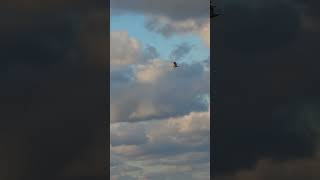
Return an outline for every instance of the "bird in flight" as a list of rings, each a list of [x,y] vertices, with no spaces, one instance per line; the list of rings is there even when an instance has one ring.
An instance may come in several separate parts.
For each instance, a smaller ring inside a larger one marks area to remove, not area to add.
[[[173,67],[175,68],[179,67],[176,62],[173,62]]]

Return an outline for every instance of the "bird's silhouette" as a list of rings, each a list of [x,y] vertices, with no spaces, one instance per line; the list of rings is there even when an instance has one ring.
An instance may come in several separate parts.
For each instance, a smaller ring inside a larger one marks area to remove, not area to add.
[[[173,62],[173,67],[175,68],[179,67],[176,62]]]

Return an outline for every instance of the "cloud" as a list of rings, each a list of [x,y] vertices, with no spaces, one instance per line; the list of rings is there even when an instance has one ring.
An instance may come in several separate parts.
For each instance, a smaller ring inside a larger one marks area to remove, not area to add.
[[[270,50],[279,48],[291,44],[297,36],[300,28],[300,20],[298,10],[296,9],[294,4],[287,1],[266,1],[262,0],[257,3],[243,3],[242,5],[232,4],[226,4],[224,10],[223,21],[216,20],[215,28],[214,32],[215,36],[215,43],[220,42],[224,44],[223,51],[236,53],[237,57],[241,57],[270,51]],[[221,46],[217,46],[215,51],[222,51]],[[240,19],[240,21],[236,21],[233,19]]]
[[[191,19],[183,20],[179,21],[173,20],[165,16],[149,16],[145,23],[145,27],[150,31],[152,31],[160,34],[168,38],[174,35],[181,35],[194,34],[200,36],[206,46],[209,47],[210,45],[210,23],[209,18],[203,19]]]
[[[148,60],[150,59],[154,59],[159,57],[159,53],[158,53],[156,48],[150,45],[147,45],[146,49],[144,51],[144,59]]]
[[[191,51],[192,47],[193,46],[186,43],[181,43],[183,44],[177,45],[177,47],[173,50],[172,51],[170,55],[170,59],[179,60],[184,57]]]
[[[302,5],[303,8],[301,8],[305,14],[309,14],[307,15],[314,18],[320,18],[320,14],[317,10],[317,9],[320,5],[319,1],[313,0],[297,0],[296,3],[299,3],[297,4]]]
[[[301,0],[297,0],[297,5],[298,3],[300,7],[299,9],[301,12],[301,17],[302,27],[305,31],[310,32],[319,32],[320,28],[319,19],[320,19],[320,15],[318,11],[316,9],[320,7],[320,5],[318,1],[310,0],[312,1]]]
[[[152,172],[148,172],[143,175],[143,178],[146,179],[159,180],[164,178],[169,179],[167,178],[178,179],[184,179],[191,180],[192,178],[192,173],[189,171],[192,171],[191,167],[187,166],[166,166],[168,167],[163,167],[159,170]]]
[[[100,151],[105,142],[105,136],[98,133],[104,133],[103,125],[107,112],[105,101],[105,78],[106,66],[101,66],[102,61],[106,65],[107,45],[100,42],[108,42],[105,29],[96,27],[104,27],[105,5],[98,6],[94,3],[77,3],[72,6],[71,1],[58,1],[52,2],[34,1],[26,3],[18,1],[0,2],[2,17],[0,35],[1,39],[0,46],[1,101],[1,127],[7,129],[1,133],[1,146],[6,148],[2,151],[0,165],[7,172],[1,173],[1,179],[54,179],[69,174],[71,178],[83,178],[84,174],[89,175],[89,179],[101,179],[101,174],[104,170],[104,163],[105,153]],[[93,168],[87,168],[82,164],[94,164]],[[99,42],[87,41],[89,39],[99,39]],[[95,44],[99,44],[99,49],[92,48]],[[81,154],[81,158],[77,155]]]
[[[110,135],[111,144],[112,146],[127,145],[137,145],[145,143],[147,140],[144,128],[135,124],[127,124],[118,123],[114,124],[111,124],[110,131],[111,132]]]
[[[209,9],[209,1],[205,0],[195,1],[188,0],[188,1],[183,0],[167,1],[158,1],[154,0],[150,1],[143,0],[139,0],[133,4],[126,0],[121,1],[111,1],[111,5],[112,9],[118,13],[132,12],[136,13],[140,13],[146,16],[147,18],[145,23],[145,27],[149,30],[160,34],[166,37],[170,37],[173,35],[182,35],[192,33],[199,35],[204,42],[207,47],[211,46],[210,45],[210,32]]]
[[[120,88],[121,86],[131,82],[134,78],[133,79],[132,75],[134,72],[132,68],[129,68],[125,66],[124,67],[120,67],[112,69],[110,73],[110,80],[112,83],[112,87],[115,87]]]
[[[122,127],[123,126],[132,127],[136,127],[129,131],[124,134],[132,132],[139,127],[140,131],[135,133],[141,135],[125,136],[121,136],[125,139],[129,139],[133,138],[131,142],[138,142],[135,144],[120,144],[112,146],[113,153],[126,156],[131,157],[139,158],[139,156],[145,156],[152,155],[156,156],[169,154],[174,155],[181,151],[184,152],[189,152],[186,148],[197,149],[201,151],[201,148],[196,148],[199,146],[208,146],[208,140],[210,132],[209,126],[210,122],[209,112],[194,112],[182,117],[175,118],[171,118],[160,121],[148,122],[148,124],[142,122],[137,124],[123,123]],[[146,139],[141,138],[143,134],[148,140],[142,144],[141,144],[139,139]],[[112,134],[118,132],[116,128],[111,129]],[[111,139],[112,141],[118,139],[118,137],[112,136],[115,139]],[[174,150],[169,148],[179,148]],[[145,132],[140,130],[145,129]],[[192,142],[188,140],[193,139]]]
[[[120,66],[126,66],[134,63],[139,60],[141,51],[141,48],[139,42],[135,39],[131,37],[129,37],[128,33],[124,31],[120,32],[121,31],[112,31],[110,35],[110,50],[111,70]]]
[[[202,17],[209,18],[209,1],[205,0],[191,1],[193,0],[177,0],[173,1],[167,0],[162,1],[152,0],[138,0],[134,3],[130,2],[132,1],[124,0],[116,1],[118,0],[111,0],[111,8],[128,12],[142,13],[148,16],[149,15],[166,16],[172,19],[177,20],[184,20],[192,18],[204,18]]]
[[[25,11],[33,13],[36,13],[44,11],[53,11],[57,9],[62,10],[64,11],[62,12],[71,12],[71,7],[75,11],[81,12],[93,10],[97,10],[102,11],[103,8],[101,6],[105,7],[108,5],[103,1],[97,1],[76,3],[78,1],[74,0],[59,0],[52,2],[46,2],[39,0],[33,0],[27,3],[24,3],[18,0],[13,0],[9,2],[1,2],[1,6],[4,8],[16,7],[13,9],[21,12]]]
[[[210,47],[210,21],[207,21],[207,22],[200,26],[200,28],[196,31],[199,35],[204,43],[206,47]]]
[[[230,1],[221,3],[223,7],[223,20],[217,19],[213,20],[215,24],[213,30],[215,47],[213,57],[216,63],[215,84],[217,94],[215,101],[216,120],[213,127],[214,136],[212,173],[217,179],[220,175],[231,176],[235,173],[254,169],[261,159],[268,159],[272,161],[289,161],[308,158],[313,159],[318,147],[318,125],[314,124],[318,116],[319,109],[318,86],[313,83],[319,81],[319,74],[314,67],[318,65],[319,54],[316,50],[316,43],[314,39],[319,39],[319,32],[306,30],[302,25],[301,15],[303,14],[302,5],[293,1],[268,1],[263,0],[255,2]],[[281,174],[286,172],[275,173],[271,179],[283,179]],[[239,174],[236,179],[250,179],[244,174]]]
[[[176,72],[171,66],[171,64],[164,61],[156,60],[144,65],[137,65],[135,73],[136,80],[131,83],[121,86],[121,88],[111,88],[111,122],[132,122],[153,119],[159,119],[174,116],[184,115],[192,111],[200,111],[206,108],[206,105],[199,101],[198,96],[202,94],[208,94],[209,90],[209,77],[207,76],[203,66],[199,63],[191,65],[186,64]]]
[[[283,161],[274,161],[267,159],[263,159],[259,160],[254,168],[250,170],[243,170],[233,175],[216,177],[217,180],[262,180],[277,179],[288,180],[313,179],[320,176],[317,170],[319,167],[319,157],[312,158],[308,158],[295,160]]]
[[[173,63],[161,58],[156,48],[148,45],[143,49],[140,45],[134,56],[130,56],[130,62],[120,68],[118,67],[111,70],[115,83],[111,82],[111,146],[111,160],[114,171],[111,171],[111,179],[182,179],[196,179],[203,180],[209,177],[209,169],[210,115],[208,111],[208,103],[203,100],[209,94],[210,84],[208,64],[204,63],[180,64],[181,68],[177,69],[171,68]],[[150,31],[156,32],[168,37],[179,35],[186,36],[194,34],[209,42],[209,2],[179,1],[172,2],[148,1],[138,1],[134,3],[127,1],[112,1],[111,5],[115,16],[124,13],[139,13],[145,15],[147,25]],[[192,51],[193,46],[188,44],[180,44],[178,48],[173,50],[171,55],[180,59]],[[185,13],[186,7],[194,10],[189,15]],[[133,171],[127,172],[127,167],[137,167]],[[114,47],[120,48],[125,46],[119,44]],[[126,44],[130,44],[128,40],[125,40]],[[183,12],[179,9],[184,7]],[[180,8],[176,8],[179,3]],[[129,76],[133,78],[124,78]]]
[[[114,62],[118,59],[128,59],[125,61],[133,64],[122,65],[111,68],[111,122],[132,122],[150,119],[159,119],[168,117],[174,115],[182,115],[194,110],[199,111],[206,107],[197,97],[202,94],[208,94],[209,90],[209,83],[203,83],[201,79],[205,80],[209,82],[208,70],[200,63],[190,65],[186,65],[178,71],[174,71],[170,62],[152,56],[148,60],[145,55],[150,53],[156,55],[157,50],[149,46],[141,51],[140,48],[133,49],[134,56],[122,55],[123,53],[116,49],[122,49],[131,41],[127,34],[122,32],[121,33],[115,32],[114,41],[120,38],[120,43],[115,43],[111,49],[111,61]],[[184,47],[188,52],[192,47]],[[134,39],[134,45],[140,43]],[[187,93],[189,98],[184,98]],[[112,53],[113,50],[117,52]],[[186,86],[189,88],[182,88]]]
[[[112,157],[118,168],[126,167],[128,165],[122,165],[127,163],[131,164],[138,161],[140,173],[136,174],[139,178],[148,178],[155,179],[160,178],[159,174],[163,174],[163,177],[173,178],[188,175],[188,178],[192,178],[197,177],[205,180],[209,173],[209,166],[203,166],[209,163],[210,155],[209,151],[210,125],[210,113],[205,111],[203,112],[193,112],[187,115],[179,117],[166,119],[159,121],[145,122],[133,123],[122,123],[123,126],[132,127],[138,126],[144,130],[147,141],[142,144],[139,143],[127,145],[120,145],[111,146]],[[134,138],[141,139],[137,136],[123,136],[124,138],[133,140],[131,142],[137,142]],[[202,168],[196,169],[194,168],[198,166],[202,166]],[[119,130],[117,129],[111,129],[111,132]],[[133,173],[129,176],[133,177]]]
[[[113,174],[119,174],[121,177],[121,174],[130,174],[130,172],[135,171],[141,171],[141,168],[134,166],[124,165],[126,166],[123,166],[111,167],[111,170]],[[130,178],[130,176],[127,176],[127,178]],[[123,176],[122,178],[124,178]]]
[[[169,67],[172,65],[167,62],[160,59],[156,59],[151,62],[147,64],[140,64],[136,66],[135,75],[136,80],[140,82],[142,82],[157,83],[159,81],[155,81],[159,78],[167,73],[169,73],[171,69]]]

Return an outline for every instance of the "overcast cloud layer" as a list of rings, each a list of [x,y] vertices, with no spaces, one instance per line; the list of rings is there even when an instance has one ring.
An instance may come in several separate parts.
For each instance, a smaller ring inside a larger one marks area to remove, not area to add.
[[[161,16],[165,16],[175,20],[197,19],[200,18],[209,18],[209,1],[205,0],[192,1],[178,0],[165,0],[161,1],[153,0],[138,0],[133,3],[129,0],[117,0],[119,1],[111,0],[111,9],[116,10],[122,11],[124,13],[128,13],[132,12],[141,13],[145,14],[147,16],[154,15]]]

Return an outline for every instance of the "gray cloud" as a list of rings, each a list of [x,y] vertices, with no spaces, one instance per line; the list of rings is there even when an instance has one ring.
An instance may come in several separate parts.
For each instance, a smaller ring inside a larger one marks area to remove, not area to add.
[[[138,0],[134,2],[127,0],[111,0],[111,6],[113,9],[117,9],[128,12],[133,12],[142,13],[146,15],[157,15],[170,17],[171,19],[178,20],[183,20],[191,18],[209,18],[209,0],[200,0],[196,1],[190,0],[174,0],[176,1],[168,0],[161,1],[155,0]]]
[[[110,76],[110,80],[112,83],[111,87],[109,88],[116,88],[120,86],[131,82],[133,79],[132,74],[133,76],[134,72],[132,68],[124,67],[120,67],[122,68],[117,68],[117,70],[111,69]]]
[[[200,36],[207,46],[211,43],[207,42],[209,41],[210,33],[209,34],[210,29],[209,18],[201,19],[192,19],[181,21],[172,20],[164,16],[151,16],[146,19],[145,24],[145,28],[150,31],[158,33],[162,35],[167,38],[168,38],[174,35],[181,35],[190,34],[192,33]]]
[[[112,174],[119,175],[126,173],[129,173],[133,171],[141,171],[142,169],[138,167],[134,166],[124,165],[125,166],[121,166],[111,167]],[[128,178],[130,178],[130,176],[125,177]],[[123,176],[122,178],[124,178]]]
[[[136,143],[138,144],[112,146],[111,149],[115,163],[118,168],[126,167],[125,163],[140,162],[141,168],[142,179],[145,177],[156,178],[156,174],[161,172],[169,179],[174,178],[185,173],[190,175],[190,178],[194,176],[208,177],[209,171],[209,166],[196,170],[192,168],[198,166],[208,163],[209,159],[209,133],[209,125],[210,121],[208,112],[193,112],[187,116],[183,116],[178,118],[170,118],[161,121],[143,122],[135,123],[131,125],[131,123],[122,123],[128,127],[133,126],[140,126],[140,128],[145,129],[146,134],[144,135],[149,138],[144,144]],[[137,136],[130,137],[128,136],[124,136],[125,139],[140,138]],[[176,171],[170,167],[177,167]],[[119,129],[111,129],[111,131],[116,131]],[[135,139],[133,142],[137,142]]]
[[[127,145],[139,145],[147,142],[147,138],[145,133],[145,129],[143,127],[133,124],[123,124],[119,123],[121,124],[111,124],[111,128],[110,138],[111,144],[112,146]]]
[[[111,138],[111,158],[116,159],[111,163],[117,171],[111,171],[111,180],[122,179],[178,179],[182,178],[203,180],[208,179],[209,175],[209,124],[208,104],[202,101],[200,96],[209,94],[208,64],[196,63],[190,65],[181,63],[181,69],[174,70],[171,63],[160,59],[156,47],[147,45],[136,61],[122,70],[115,68],[113,73],[117,73],[118,70],[132,75],[134,79],[129,82],[119,83],[111,83]],[[193,33],[207,37],[208,33],[209,2],[179,1],[162,2],[158,1],[138,1],[134,3],[126,1],[112,1],[111,5],[115,13],[139,13],[157,19],[156,24],[152,24],[149,30],[156,31],[163,34],[167,33],[168,37],[182,32],[182,34]],[[193,45],[181,44],[170,54],[176,58],[181,59],[191,51]],[[125,168],[131,165],[141,168],[136,171],[126,173]],[[193,9],[189,15],[184,13],[187,8]],[[161,25],[169,26],[169,30],[163,30]],[[196,11],[199,6],[206,9]],[[180,4],[184,7],[177,8],[176,4]],[[117,128],[118,124],[122,124],[123,128]],[[196,166],[203,167],[195,170]],[[175,21],[180,23],[174,26]],[[133,73],[128,69],[133,68]],[[196,27],[195,23],[201,25]]]
[[[206,105],[197,100],[199,94],[208,94],[209,90],[209,83],[202,83],[205,82],[209,82],[208,76],[206,76],[202,65],[198,64],[190,65],[182,64],[183,68],[178,71],[173,71],[169,62],[166,67],[164,65],[160,71],[164,71],[167,73],[162,73],[159,78],[149,83],[141,82],[137,81],[124,86],[120,89],[111,89],[111,117],[116,117],[111,121],[116,122],[126,121],[132,122],[151,119],[159,119],[171,116],[178,116],[186,114],[192,111],[201,111],[206,109]],[[121,113],[116,111],[121,108]],[[145,76],[149,77],[146,73]]]
[[[283,162],[284,161],[274,161],[267,159],[263,159],[259,160],[255,167],[250,170],[243,170],[233,175],[219,176],[215,178],[218,180],[263,180],[276,179],[287,180],[314,179],[320,176],[317,170],[319,167],[319,157],[315,157],[313,158],[308,158],[296,160],[291,160]]]
[[[152,59],[160,57],[159,56],[159,54],[157,50],[154,46],[148,45],[147,46],[145,50],[144,49],[144,53],[143,55],[144,59],[148,60]]]
[[[118,15],[125,12],[134,12],[139,13],[145,15],[146,19],[145,24],[145,28],[149,30],[160,34],[168,38],[174,35],[180,35],[190,33],[194,33],[201,36],[202,39],[209,48],[210,27],[209,23],[209,1],[207,0],[194,1],[190,0],[161,1],[153,0],[149,1],[143,0],[139,0],[134,3],[125,0],[121,1],[112,1],[111,5],[116,13],[114,13]]]
[[[175,32],[180,31],[175,28],[175,27],[170,24],[165,24],[160,22],[160,20],[156,18],[149,18],[145,23],[145,27],[150,31],[156,32],[165,36],[165,37],[169,37],[173,35]]]
[[[27,2],[15,1],[5,2],[0,2],[1,15],[0,46],[0,81],[1,87],[0,91],[1,137],[1,159],[0,166],[5,172],[0,175],[2,180],[34,179],[65,179],[68,173],[70,179],[100,179],[105,177],[104,165],[105,151],[101,152],[105,143],[103,123],[107,114],[105,99],[105,81],[107,46],[108,39],[105,35],[105,6],[102,2],[82,3],[75,3],[75,1],[57,1],[53,2],[33,1]],[[92,169],[82,165],[84,164],[95,164]]]
[[[215,84],[217,95],[215,101],[216,120],[213,127],[215,134],[212,147],[214,158],[212,169],[215,178],[222,174],[226,176],[236,174],[235,179],[251,179],[243,173],[237,174],[237,172],[254,169],[260,159],[270,159],[282,161],[288,161],[307,158],[313,159],[318,147],[318,125],[314,121],[318,120],[319,102],[319,86],[313,82],[319,82],[319,74],[313,66],[318,66],[319,53],[316,49],[315,39],[319,40],[319,31],[310,31],[302,27],[303,21],[302,16],[305,12],[300,4],[295,1],[262,1],[227,1],[219,3],[223,8],[224,16],[213,20],[214,26],[212,30],[214,47],[213,59],[217,68],[215,75]],[[283,169],[275,173],[271,179],[283,179],[281,173],[287,172]],[[313,120],[309,119],[308,113],[312,114]],[[311,1],[305,4],[312,5]],[[277,166],[275,163],[270,166]],[[257,175],[256,179],[261,179]]]
[[[170,54],[170,58],[173,60],[177,60],[178,61],[185,57],[192,49],[193,46],[187,43],[183,43],[181,44],[176,46],[176,48],[172,50]]]

